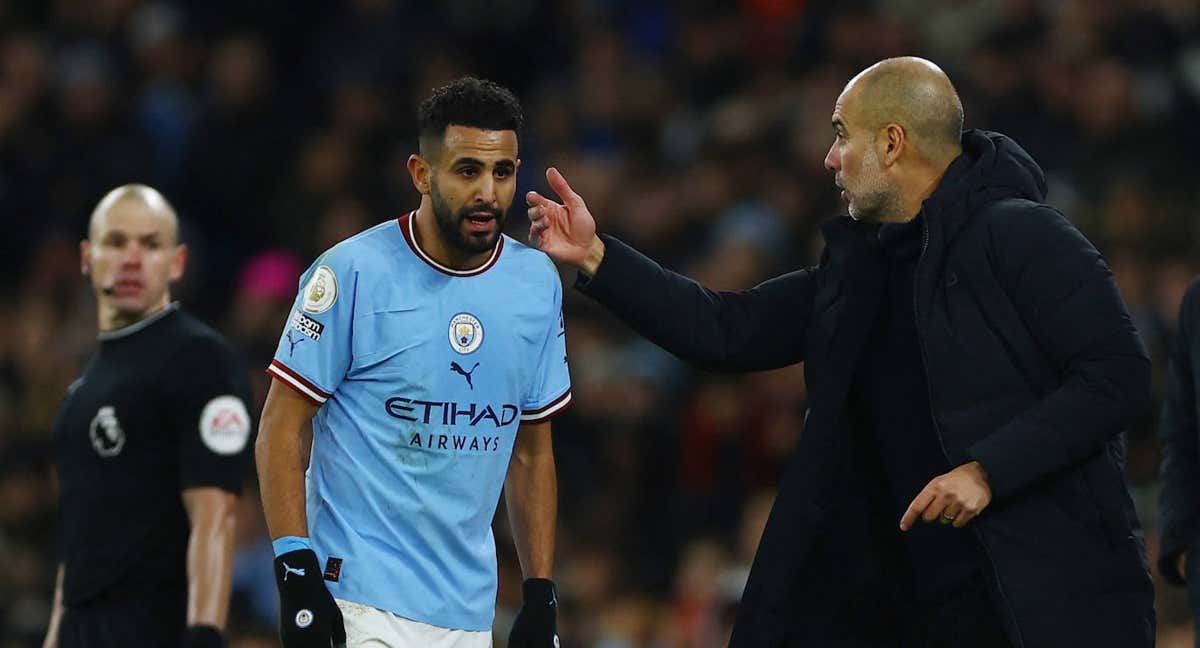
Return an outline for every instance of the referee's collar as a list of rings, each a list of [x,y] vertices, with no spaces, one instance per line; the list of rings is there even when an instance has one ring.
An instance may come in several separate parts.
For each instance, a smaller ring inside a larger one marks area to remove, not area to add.
[[[102,342],[115,340],[129,336],[148,327],[154,323],[164,318],[173,312],[179,310],[180,304],[177,300],[170,303],[160,311],[141,320],[127,326],[109,331],[100,331],[97,336],[97,339]]]

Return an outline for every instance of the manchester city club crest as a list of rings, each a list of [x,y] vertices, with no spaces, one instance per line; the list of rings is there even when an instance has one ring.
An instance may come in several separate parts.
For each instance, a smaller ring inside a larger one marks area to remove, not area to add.
[[[484,331],[480,320],[471,314],[463,312],[456,315],[450,320],[449,331],[449,340],[452,347],[457,353],[464,354],[472,353],[479,348],[483,341]]]

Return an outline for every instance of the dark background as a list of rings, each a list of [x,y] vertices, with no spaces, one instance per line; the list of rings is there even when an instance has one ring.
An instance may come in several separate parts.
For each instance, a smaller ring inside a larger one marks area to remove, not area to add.
[[[109,188],[134,180],[155,185],[178,207],[192,254],[187,275],[174,293],[191,310],[219,327],[246,353],[259,410],[268,382],[264,374],[304,267],[333,242],[418,205],[403,163],[414,149],[415,108],[431,88],[465,72],[489,77],[515,90],[527,111],[518,194],[543,187],[546,164],[562,168],[608,231],[714,288],[741,288],[815,259],[818,221],[845,212],[822,160],[833,138],[829,122],[834,100],[853,73],[886,56],[921,54],[944,67],[965,99],[967,125],[1006,132],[1030,151],[1050,175],[1050,202],[1067,213],[1106,254],[1155,362],[1158,394],[1181,295],[1197,270],[1198,176],[1200,169],[1200,7],[1192,0],[950,0],[671,2],[484,0],[220,1],[61,0],[0,3],[0,287],[0,608],[0,648],[41,646],[53,588],[55,495],[48,432],[58,402],[95,346],[95,305],[79,270],[77,245],[92,207]],[[800,368],[735,377],[696,373],[657,350],[568,289],[565,307],[576,405],[555,422],[561,501],[557,566],[565,647],[700,648],[722,644],[773,494],[780,464],[801,432],[806,397]],[[231,626],[235,648],[273,646],[275,592],[258,493],[252,484],[242,502]],[[1154,419],[1134,428],[1128,475],[1154,552],[1157,446]],[[520,571],[499,515],[501,590],[497,618],[498,648],[519,602]],[[1160,647],[1190,646],[1191,627],[1181,591],[1159,587]],[[520,203],[509,218],[509,233],[524,241],[527,224]]]

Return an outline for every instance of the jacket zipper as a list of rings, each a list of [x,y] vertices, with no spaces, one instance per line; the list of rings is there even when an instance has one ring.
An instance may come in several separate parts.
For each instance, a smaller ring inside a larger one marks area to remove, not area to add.
[[[933,426],[941,449],[948,464],[952,464],[938,423],[933,399],[931,374],[929,368],[926,349],[922,333],[919,312],[918,289],[921,263],[927,250],[930,239],[928,217],[922,220],[922,242],[921,251],[914,268],[913,293],[914,322],[926,377],[927,397]],[[1024,648],[1022,633],[1004,589],[1000,575],[986,543],[977,531],[975,534],[993,571],[998,589],[1006,611],[1017,634],[1018,648]]]

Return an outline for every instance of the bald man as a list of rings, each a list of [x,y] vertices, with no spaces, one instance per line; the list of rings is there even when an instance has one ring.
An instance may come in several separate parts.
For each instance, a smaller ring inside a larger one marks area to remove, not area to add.
[[[1041,169],[1019,145],[999,133],[962,129],[963,108],[951,81],[935,64],[916,57],[881,60],[852,79],[838,98],[831,117],[834,141],[825,159],[850,213],[821,225],[826,245],[819,263],[740,292],[714,292],[657,264],[611,236],[600,235],[584,201],[553,168],[546,175],[562,203],[529,193],[530,239],[550,256],[581,271],[576,285],[657,344],[703,369],[734,372],[766,370],[804,361],[812,409],[784,477],[739,608],[731,646],[1040,647],[1136,648],[1153,645],[1155,616],[1141,531],[1123,480],[1123,430],[1149,409],[1149,360],[1102,256],[1059,211],[1043,203],[1047,185]]]
[[[81,269],[96,291],[99,350],[68,390],[53,427],[60,487],[59,568],[53,613],[44,648],[172,647],[224,647],[223,633],[231,585],[235,498],[240,492],[251,426],[247,410],[248,384],[243,364],[217,333],[183,311],[170,298],[169,286],[185,271],[186,247],[178,242],[178,222],[173,208],[160,193],[145,185],[124,185],[105,195],[91,215],[87,239],[81,242]]]

